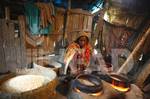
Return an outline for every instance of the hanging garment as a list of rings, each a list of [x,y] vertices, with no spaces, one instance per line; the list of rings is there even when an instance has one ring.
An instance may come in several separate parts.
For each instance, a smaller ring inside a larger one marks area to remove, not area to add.
[[[35,35],[44,34],[49,34],[52,30],[52,25],[50,24],[46,25],[48,26],[42,27],[40,25],[41,20],[40,15],[40,11],[38,7],[32,3],[29,3],[25,5],[25,14],[27,18],[27,22],[29,30],[31,33],[31,34]]]
[[[41,23],[40,25],[42,25],[40,26],[44,28],[48,26],[48,25],[53,23],[54,19],[53,15],[54,13],[52,9],[53,9],[51,6],[51,5],[44,3],[38,3],[40,2],[36,3],[36,6],[40,9],[40,13]]]

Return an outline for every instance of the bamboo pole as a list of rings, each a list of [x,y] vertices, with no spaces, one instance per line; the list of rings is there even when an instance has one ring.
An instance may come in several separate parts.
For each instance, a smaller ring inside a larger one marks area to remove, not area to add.
[[[130,66],[132,65],[129,65],[129,63],[133,62],[133,58],[135,62],[136,61],[138,60],[140,55],[141,55],[142,51],[142,48],[145,42],[148,37],[149,35],[150,37],[150,26],[143,36],[140,41],[136,46],[132,52],[124,63],[117,72],[117,74],[122,74],[120,73],[127,74],[133,66],[134,65]]]
[[[64,48],[65,45],[65,39],[67,36],[67,27],[69,23],[68,21],[69,19],[69,12],[71,8],[71,0],[68,0],[68,9],[67,7],[66,12],[64,18],[64,27],[63,31],[64,29],[63,36],[63,41],[62,44]]]

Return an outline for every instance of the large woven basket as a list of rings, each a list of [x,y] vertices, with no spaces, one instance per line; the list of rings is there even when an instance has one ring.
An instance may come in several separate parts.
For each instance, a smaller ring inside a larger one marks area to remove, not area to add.
[[[4,83],[8,80],[14,77],[22,75],[40,75],[48,77],[51,77],[49,76],[53,73],[55,76],[53,80],[36,89],[31,90],[24,92],[19,93],[15,93],[7,92],[2,89],[2,87],[0,87],[0,99],[55,99],[55,89],[57,84],[57,80],[56,73],[52,70],[49,69],[49,70],[46,69],[42,67],[43,68],[39,68],[27,70],[28,69],[24,70],[20,70],[20,71],[15,73],[11,73],[7,75],[0,79],[0,86],[4,85],[2,84]],[[26,87],[28,87],[27,85]]]

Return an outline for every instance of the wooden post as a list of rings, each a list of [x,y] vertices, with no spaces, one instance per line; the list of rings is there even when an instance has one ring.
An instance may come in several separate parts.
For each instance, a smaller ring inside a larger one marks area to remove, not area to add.
[[[21,59],[21,65],[22,63],[21,67],[24,68],[27,66],[27,62],[26,49],[26,41],[25,43],[26,38],[25,31],[26,33],[25,26],[25,20],[24,16],[19,16],[18,18],[19,22],[20,32],[20,45]]]
[[[68,8],[70,11],[71,7],[71,0],[68,0]]]
[[[4,49],[5,51],[4,47],[5,49],[5,43],[6,43],[4,39],[3,40],[4,36],[7,36],[5,35],[4,35],[3,30],[3,26],[4,24],[2,19],[0,19],[0,27],[1,25],[0,30],[0,73],[3,73],[7,72],[6,64],[5,55],[4,51],[5,53]]]
[[[10,11],[9,7],[5,7],[5,18],[6,20],[10,20]]]
[[[68,23],[69,17],[69,11],[71,8],[71,0],[68,0],[68,9],[67,7],[66,12],[64,18],[64,27],[63,40],[62,44],[64,48],[65,39],[67,36],[67,28],[69,21]]]
[[[122,73],[127,74],[129,71],[129,67],[131,69],[133,66],[133,64],[131,68],[129,64],[130,63],[133,61],[134,58],[135,61],[139,59],[139,55],[140,56],[142,52],[142,48],[145,42],[148,37],[149,35],[150,37],[150,27],[149,27],[145,34],[143,36],[140,41],[136,46],[132,52],[124,63],[117,72],[118,74]]]

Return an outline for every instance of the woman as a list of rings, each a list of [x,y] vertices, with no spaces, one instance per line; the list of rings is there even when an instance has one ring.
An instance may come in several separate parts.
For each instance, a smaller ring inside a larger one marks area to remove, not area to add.
[[[77,75],[85,70],[88,66],[90,62],[90,57],[92,53],[92,48],[90,44],[89,43],[89,34],[85,32],[80,32],[77,38],[74,42],[70,44],[66,50],[66,52],[64,56],[64,63],[66,64],[64,72],[65,75],[67,72],[69,66],[70,72],[71,74],[76,75]]]

